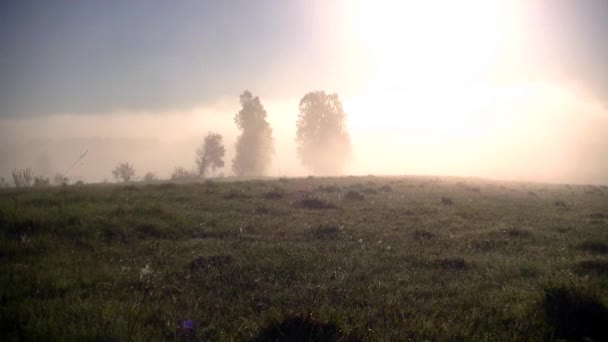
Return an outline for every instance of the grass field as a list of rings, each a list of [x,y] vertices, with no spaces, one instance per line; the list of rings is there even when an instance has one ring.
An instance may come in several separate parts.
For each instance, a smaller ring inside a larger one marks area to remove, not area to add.
[[[424,177],[368,177],[287,179],[190,184],[116,185],[89,185],[39,190],[4,190],[0,192],[0,327],[3,341],[69,338],[73,340],[293,340],[294,335],[306,340],[499,340],[608,339],[608,187],[499,182],[475,179]]]

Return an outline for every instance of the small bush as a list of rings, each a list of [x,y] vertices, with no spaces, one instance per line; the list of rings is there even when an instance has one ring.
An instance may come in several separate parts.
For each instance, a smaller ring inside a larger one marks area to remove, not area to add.
[[[509,229],[505,231],[510,237],[521,238],[527,238],[532,236],[532,234],[530,231],[522,229],[512,228],[514,229]]]
[[[339,229],[336,227],[330,226],[332,227],[325,227],[321,226],[316,229],[313,230],[313,236],[317,239],[324,240],[331,239],[335,239],[337,238],[339,233]]]
[[[300,207],[308,209],[331,209],[336,207],[330,203],[327,202],[320,199],[314,198],[308,198],[300,201],[298,203]]]
[[[453,204],[453,200],[451,198],[445,197],[441,197],[441,204],[446,205],[451,205]]]
[[[286,193],[284,189],[278,187],[274,187],[266,193],[264,197],[268,199],[280,199],[284,197]]]
[[[596,241],[586,241],[579,245],[579,249],[588,251],[594,253],[603,254],[607,254],[608,252],[608,244],[602,242]]]
[[[324,193],[333,193],[341,191],[339,190],[341,189],[337,186],[333,185],[321,185],[316,188],[316,191]]]
[[[392,192],[392,187],[389,185],[383,185],[385,186],[381,186],[379,189],[380,192],[389,193],[387,192]]]
[[[602,276],[608,276],[608,260],[583,260],[578,263],[577,268],[578,273],[586,274],[589,273]]]
[[[584,293],[580,290],[561,286],[544,288],[544,294],[543,303],[546,317],[553,330],[553,334],[555,339],[578,340],[584,340],[590,338],[597,341],[604,341],[608,340],[608,329],[604,328],[608,320],[608,310],[597,297]]]
[[[217,255],[213,256],[205,257],[199,255],[189,262],[188,268],[191,272],[204,270],[209,268],[216,267],[221,267],[232,264],[234,260],[231,256],[223,255]]]
[[[417,230],[415,231],[414,231],[412,235],[413,235],[414,239],[419,240],[428,240],[433,238],[436,236],[432,233],[424,230]]]
[[[255,341],[337,341],[341,340],[342,335],[339,328],[333,324],[320,322],[309,315],[305,317],[301,315],[296,315],[279,322],[274,323],[262,330],[255,339]]]
[[[345,194],[344,198],[348,200],[362,201],[365,198],[364,195],[356,191],[352,190],[350,190]]]
[[[458,258],[456,257],[454,258],[444,258],[436,260],[432,263],[435,265],[448,270],[464,270],[468,268],[466,261],[462,258]]]
[[[560,200],[557,200],[553,202],[553,206],[559,208],[568,208],[565,202]]]

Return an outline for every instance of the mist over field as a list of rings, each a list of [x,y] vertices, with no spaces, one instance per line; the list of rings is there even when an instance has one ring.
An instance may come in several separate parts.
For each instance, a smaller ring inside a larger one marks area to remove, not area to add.
[[[37,175],[49,177],[66,171],[85,150],[90,153],[65,175],[75,181],[98,182],[112,179],[111,171],[120,163],[130,162],[140,178],[149,171],[167,179],[176,167],[193,169],[195,152],[209,131],[223,135],[227,162],[220,174],[231,176],[238,132],[233,119],[239,108],[239,94],[248,89],[258,96],[267,113],[275,149],[264,175],[269,177],[317,175],[396,175],[411,174],[472,176],[499,179],[565,183],[608,183],[607,129],[608,116],[604,59],[608,51],[603,35],[601,14],[607,11],[598,1],[578,6],[564,2],[470,1],[457,5],[441,3],[423,5],[340,1],[330,4],[320,1],[277,4],[270,0],[257,4],[216,5],[196,2],[174,7],[159,3],[103,6],[93,2],[49,9],[29,3],[17,6],[4,5],[1,40],[4,53],[0,69],[6,77],[0,89],[0,175],[8,179],[13,169],[31,168]],[[309,167],[297,153],[296,128],[299,101],[308,92],[317,90],[338,94],[344,108],[346,129],[352,146],[349,160],[339,169]],[[228,17],[240,24],[233,26],[225,25]],[[252,28],[251,37],[242,27]]]
[[[353,102],[344,101],[354,150],[353,160],[346,167],[342,174],[402,175],[406,174],[472,176],[499,179],[562,183],[608,184],[608,141],[605,134],[608,130],[607,112],[600,104],[578,99],[572,94],[560,94],[544,98],[537,97],[497,100],[444,121],[445,117],[434,117],[432,112],[423,114],[423,119],[407,119],[416,109],[405,111],[400,121],[368,115]],[[89,182],[112,181],[111,171],[119,162],[132,162],[139,177],[150,170],[162,178],[168,178],[175,167],[194,168],[194,152],[209,130],[223,134],[227,148],[226,161],[234,158],[234,145],[238,133],[232,119],[238,109],[238,101],[224,103],[177,113],[123,113],[80,115],[58,115],[47,118],[1,119],[0,174],[8,178],[12,169],[31,167],[40,174],[49,176],[64,171],[87,149],[90,154],[69,173],[74,179]],[[270,124],[274,127],[275,154],[267,174],[272,177],[289,176],[306,176],[313,173],[302,165],[297,156],[295,140],[295,123],[297,116],[297,98],[290,101],[266,101]],[[232,175],[229,165],[223,172],[226,176]]]

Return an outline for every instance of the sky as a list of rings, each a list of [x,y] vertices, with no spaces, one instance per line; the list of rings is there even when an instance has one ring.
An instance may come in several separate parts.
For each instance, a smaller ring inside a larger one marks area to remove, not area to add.
[[[608,2],[600,0],[569,1],[479,0],[448,1],[296,0],[224,1],[88,1],[68,2],[5,1],[0,4],[0,175],[7,175],[14,167],[32,167],[40,173],[61,173],[84,149],[92,152],[70,176],[88,181],[110,179],[113,165],[130,160],[141,174],[151,170],[166,178],[176,166],[193,167],[195,149],[209,130],[223,133],[230,161],[237,133],[232,120],[238,109],[238,95],[247,88],[260,97],[274,129],[277,150],[269,175],[306,175],[295,154],[295,124],[298,100],[308,91],[321,90],[338,93],[343,101],[356,154],[347,172],[357,174],[438,174],[555,182],[608,183],[608,38]]]

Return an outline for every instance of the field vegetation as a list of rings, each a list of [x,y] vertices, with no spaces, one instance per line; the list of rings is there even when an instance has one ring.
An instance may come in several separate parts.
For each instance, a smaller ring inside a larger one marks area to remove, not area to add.
[[[171,183],[67,186],[42,189],[2,189],[0,193],[0,328],[3,340],[69,339],[78,340],[293,340],[295,335],[304,340],[523,340],[583,339],[607,340],[608,304],[608,187],[486,181],[472,178],[424,177],[367,177],[282,179],[241,181],[222,180],[197,183]]]

